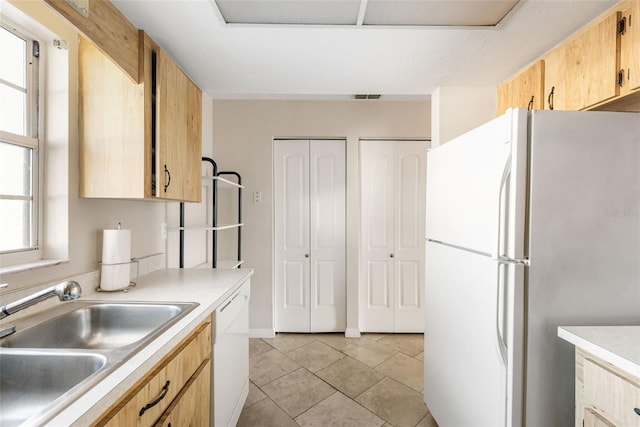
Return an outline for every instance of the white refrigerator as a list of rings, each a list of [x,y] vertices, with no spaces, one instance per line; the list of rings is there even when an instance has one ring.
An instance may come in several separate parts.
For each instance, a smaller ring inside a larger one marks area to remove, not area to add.
[[[628,113],[507,110],[506,114],[429,152],[427,166],[425,313],[425,401],[440,427],[496,427],[500,426],[563,427],[574,425],[574,348],[557,337],[557,325],[640,324],[640,114]]]

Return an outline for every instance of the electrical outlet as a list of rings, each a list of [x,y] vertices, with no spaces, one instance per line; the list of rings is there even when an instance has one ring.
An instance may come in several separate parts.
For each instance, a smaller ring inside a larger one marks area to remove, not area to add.
[[[261,191],[255,191],[254,194],[254,203],[258,204],[261,203],[262,199],[262,195]]]
[[[167,239],[168,230],[167,229],[167,223],[163,222],[162,224],[161,222],[161,236],[163,240]]]

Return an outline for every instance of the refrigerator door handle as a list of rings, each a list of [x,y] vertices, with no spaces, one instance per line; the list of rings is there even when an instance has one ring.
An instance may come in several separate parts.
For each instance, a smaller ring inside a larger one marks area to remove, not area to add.
[[[498,213],[497,217],[498,221],[497,238],[496,244],[495,251],[492,255],[492,258],[497,259],[501,256],[500,250],[501,246],[503,218],[502,214],[503,206],[503,194],[506,187],[507,181],[511,174],[512,157],[511,152],[506,160],[501,179],[498,194]]]
[[[508,264],[500,262],[497,263],[496,309],[496,335],[503,366],[507,367],[507,346],[503,335],[503,331],[501,327],[501,322],[504,322],[505,309],[504,298],[503,299],[504,292],[501,292],[501,267]]]

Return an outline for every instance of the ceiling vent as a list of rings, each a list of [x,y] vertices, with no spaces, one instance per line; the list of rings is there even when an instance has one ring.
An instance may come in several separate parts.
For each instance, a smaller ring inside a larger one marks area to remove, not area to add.
[[[341,0],[209,0],[219,12],[225,23],[229,24],[351,26],[361,27],[372,26],[454,27],[496,27],[513,9],[520,0]]]
[[[354,99],[359,100],[364,100],[369,99],[376,100],[380,99],[381,95],[379,94],[357,94],[353,96]]]

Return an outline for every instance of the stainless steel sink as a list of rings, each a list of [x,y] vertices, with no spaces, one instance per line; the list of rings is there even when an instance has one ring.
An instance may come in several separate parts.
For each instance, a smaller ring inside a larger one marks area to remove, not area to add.
[[[92,301],[74,301],[60,305],[48,312],[17,320],[15,334],[0,339],[0,426],[16,426],[28,420],[30,424],[42,425],[148,344],[196,307],[198,303],[119,303]]]
[[[193,304],[174,303],[168,304],[124,303],[93,303],[87,306],[83,303],[78,303],[76,309],[44,322],[4,339],[0,343],[0,347],[17,348],[67,348],[90,349],[112,349],[137,344],[153,333],[157,333],[165,326],[169,326],[172,319],[177,319],[178,315],[194,307]]]
[[[5,352],[0,353],[0,426],[7,427],[19,425],[61,397],[75,386],[103,368],[107,363],[107,357],[97,354],[45,351],[34,352],[17,350],[9,353]]]

